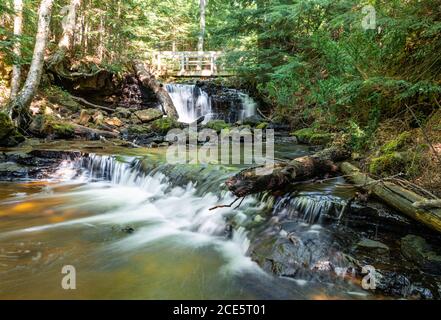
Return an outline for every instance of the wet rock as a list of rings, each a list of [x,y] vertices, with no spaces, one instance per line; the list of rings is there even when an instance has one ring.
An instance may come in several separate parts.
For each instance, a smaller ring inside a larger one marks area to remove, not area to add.
[[[147,110],[142,110],[135,112],[135,115],[139,118],[142,123],[148,123],[154,121],[163,117],[163,113],[160,110],[156,109],[145,109]]]
[[[3,162],[1,163],[0,164],[0,180],[8,180],[21,179],[26,178],[29,174],[30,168],[11,162]]]
[[[129,234],[131,234],[135,232],[135,229],[132,227],[131,226],[126,226],[128,227],[124,227],[122,230],[122,232]]]
[[[417,236],[413,235],[409,235],[401,239],[401,251],[404,256],[408,259],[414,262],[425,271],[432,274],[441,275],[441,256],[434,252],[430,245],[426,241],[424,238]]]
[[[414,282],[407,276],[398,272],[381,270],[382,271],[376,271],[375,275],[375,279],[376,291],[388,296],[397,297],[408,299],[416,299],[431,300],[435,298],[434,293],[430,288],[424,286],[417,282]]]
[[[388,253],[389,251],[389,247],[381,242],[365,238],[364,238],[356,244],[356,248],[359,249],[363,250],[374,251],[380,253]]]
[[[57,169],[62,160],[67,159],[74,159],[83,155],[79,152],[71,151],[41,150],[34,150],[30,152],[14,152],[2,153],[0,157],[0,180],[29,179],[41,179],[46,178],[49,174]]]

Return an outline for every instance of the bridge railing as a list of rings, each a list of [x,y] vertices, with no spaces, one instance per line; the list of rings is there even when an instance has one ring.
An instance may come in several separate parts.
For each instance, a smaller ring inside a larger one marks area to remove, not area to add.
[[[149,59],[152,65],[160,75],[188,76],[215,76],[228,74],[221,61],[223,53],[218,51],[206,51],[202,52],[194,51],[157,51],[157,52],[148,52]]]

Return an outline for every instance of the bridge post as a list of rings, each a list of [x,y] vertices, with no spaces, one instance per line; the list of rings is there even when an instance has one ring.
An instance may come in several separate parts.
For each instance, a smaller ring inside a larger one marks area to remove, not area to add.
[[[185,73],[185,53],[181,52],[183,53],[180,53],[180,73],[183,74]]]

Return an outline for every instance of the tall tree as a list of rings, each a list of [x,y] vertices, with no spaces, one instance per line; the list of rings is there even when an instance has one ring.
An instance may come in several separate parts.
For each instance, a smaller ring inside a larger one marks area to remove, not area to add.
[[[18,61],[21,57],[21,42],[20,38],[22,34],[23,22],[23,0],[14,0],[14,32],[15,42],[13,51],[15,56],[16,61],[13,66],[11,83],[11,87],[10,100],[14,100],[20,88],[21,72],[21,66],[19,61]]]
[[[207,0],[200,0],[199,6],[200,10],[200,30],[198,44],[198,51],[204,51],[204,42],[206,27],[206,8]]]
[[[63,33],[61,38],[58,44],[58,48],[57,52],[53,55],[48,63],[48,68],[51,69],[57,66],[64,58],[68,52],[72,47],[76,25],[77,8],[80,6],[81,0],[71,0],[70,4],[62,8],[61,13],[64,17],[62,21],[62,25]]]
[[[9,103],[8,110],[9,114],[13,118],[16,125],[21,128],[25,128],[28,124],[30,120],[29,107],[38,89],[43,71],[44,61],[44,56],[48,38],[52,10],[53,4],[53,0],[42,0],[38,13],[38,25],[33,57],[27,78],[23,87],[14,100]]]

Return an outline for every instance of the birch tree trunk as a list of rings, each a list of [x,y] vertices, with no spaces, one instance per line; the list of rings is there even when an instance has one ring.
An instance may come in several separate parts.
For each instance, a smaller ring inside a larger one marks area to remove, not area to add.
[[[44,61],[44,56],[48,38],[53,2],[53,0],[42,0],[38,13],[38,25],[33,57],[27,78],[23,87],[14,100],[10,103],[8,112],[12,117],[16,125],[21,128],[25,128],[30,121],[29,107],[38,89],[43,71]]]
[[[76,15],[77,9],[80,5],[81,0],[71,0],[70,4],[62,8],[61,13],[63,15],[65,15],[62,21],[63,34],[58,44],[58,49],[56,53],[49,59],[48,64],[48,69],[56,69],[57,65],[62,62],[65,57],[67,53],[72,47],[76,25]]]
[[[14,35],[17,39],[22,35],[23,17],[23,0],[14,0],[14,10],[15,14],[14,19]],[[14,100],[18,93],[20,88],[21,76],[21,64],[17,63],[13,65],[12,73],[11,86],[10,99]],[[19,39],[15,42],[13,51],[17,58],[21,58],[21,40]]]

